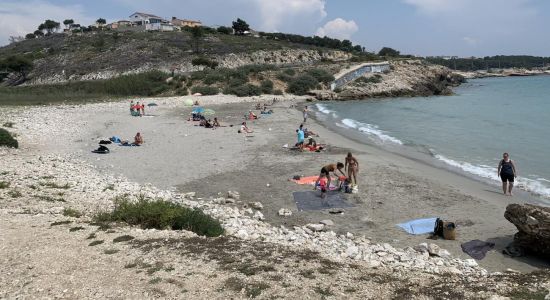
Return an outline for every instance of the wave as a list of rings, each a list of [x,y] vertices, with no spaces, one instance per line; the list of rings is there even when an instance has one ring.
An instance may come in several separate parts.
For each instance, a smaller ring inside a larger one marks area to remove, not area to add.
[[[328,109],[325,105],[321,104],[316,104],[316,109],[321,113],[328,115],[332,115],[333,118],[338,118],[338,116],[335,111]]]
[[[499,177],[496,172],[496,168],[494,167],[483,165],[474,165],[470,163],[466,162],[459,162],[448,158],[438,154],[434,155],[434,157],[439,160],[451,166],[459,169],[466,172],[480,177],[490,179],[496,182],[500,182],[501,181]],[[541,181],[549,181],[543,178],[539,178],[536,180],[522,177],[518,177],[515,181],[515,187],[519,188],[544,197],[550,198],[550,187],[546,186]]]
[[[383,142],[389,142],[394,143],[399,145],[403,145],[402,141],[385,133],[381,130],[375,125],[359,122],[355,120],[351,119],[344,119],[340,121],[343,125],[349,128],[355,129],[359,131],[376,137]]]

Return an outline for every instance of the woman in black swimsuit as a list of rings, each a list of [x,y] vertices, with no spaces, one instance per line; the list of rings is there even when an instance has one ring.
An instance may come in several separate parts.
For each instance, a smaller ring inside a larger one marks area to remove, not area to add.
[[[502,187],[504,195],[512,196],[512,189],[514,184],[514,180],[517,176],[515,165],[513,161],[509,157],[509,153],[504,153],[503,158],[500,162],[498,166],[498,174],[502,181]]]

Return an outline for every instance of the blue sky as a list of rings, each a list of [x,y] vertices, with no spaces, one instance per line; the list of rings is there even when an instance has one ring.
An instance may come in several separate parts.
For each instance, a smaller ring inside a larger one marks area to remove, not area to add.
[[[324,35],[340,38],[348,38],[372,51],[377,51],[384,46],[394,47],[404,53],[419,55],[442,55],[481,56],[503,54],[520,54],[550,56],[550,4],[550,0],[153,0],[0,0],[0,45],[7,44],[9,36],[23,35],[34,30],[44,19],[49,18],[61,21],[66,18],[73,18],[77,23],[89,24],[101,17],[111,21],[127,18],[134,11],[148,12],[167,18],[174,16],[201,20],[207,25],[227,25],[238,17],[245,19],[255,29],[266,31],[292,32],[307,35]]]

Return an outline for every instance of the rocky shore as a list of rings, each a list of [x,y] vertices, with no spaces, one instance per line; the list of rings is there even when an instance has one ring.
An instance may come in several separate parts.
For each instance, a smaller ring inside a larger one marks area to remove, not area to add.
[[[34,297],[38,296],[66,298],[112,298],[193,297],[199,299],[226,298],[286,298],[290,296],[317,298],[436,298],[440,299],[479,298],[504,299],[499,296],[546,295],[550,286],[547,273],[488,272],[472,259],[460,259],[433,243],[420,243],[413,247],[400,248],[348,232],[335,233],[331,219],[295,226],[274,226],[266,221],[263,199],[252,200],[233,190],[202,198],[195,190],[163,189],[150,184],[139,183],[104,169],[83,158],[83,154],[61,144],[78,142],[87,139],[84,128],[91,125],[85,113],[125,109],[127,103],[102,103],[82,106],[60,106],[8,109],[1,111],[0,119],[12,121],[22,149],[0,149],[0,182],[4,183],[0,191],[0,252],[2,267],[0,271],[0,298]],[[224,237],[207,239],[186,231],[146,230],[128,227],[123,224],[107,229],[96,226],[91,219],[96,213],[111,210],[114,204],[113,199],[121,196],[136,200],[141,197],[166,200],[199,209],[221,221],[226,233]],[[281,205],[277,210],[277,217],[283,220],[292,216],[293,210]],[[180,99],[160,99],[165,108],[178,107]],[[226,98],[225,102],[240,101]]]

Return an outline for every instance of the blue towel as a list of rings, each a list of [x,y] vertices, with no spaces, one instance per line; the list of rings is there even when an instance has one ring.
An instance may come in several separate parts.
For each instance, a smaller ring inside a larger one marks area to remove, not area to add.
[[[421,219],[413,220],[400,224],[396,225],[400,227],[410,234],[417,235],[421,234],[432,233],[434,229],[436,218],[424,218],[426,219]]]

